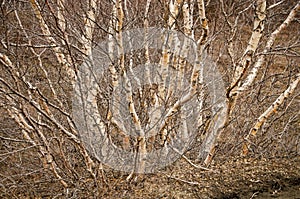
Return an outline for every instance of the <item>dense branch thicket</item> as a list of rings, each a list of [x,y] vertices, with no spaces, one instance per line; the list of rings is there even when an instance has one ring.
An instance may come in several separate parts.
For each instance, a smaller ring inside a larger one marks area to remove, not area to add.
[[[47,0],[3,1],[1,2],[0,53],[0,197],[109,197],[119,180],[143,178],[142,173],[158,172],[169,177],[173,171],[193,167],[210,172],[209,166],[214,158],[259,156],[267,158],[300,155],[300,120],[299,103],[300,59],[299,16],[300,6],[298,1],[232,0],[228,1],[218,0],[170,0],[164,1],[112,0]],[[181,159],[189,163],[183,167]]]

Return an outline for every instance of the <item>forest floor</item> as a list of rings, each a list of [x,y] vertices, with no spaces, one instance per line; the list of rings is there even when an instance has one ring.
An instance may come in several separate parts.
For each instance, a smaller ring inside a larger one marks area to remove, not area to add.
[[[212,186],[208,184],[211,188],[209,189],[211,193],[210,197],[217,198],[255,198],[260,199],[267,198],[300,199],[300,157],[291,158],[285,157],[278,159],[267,159],[263,158],[255,159],[247,159],[243,158],[226,162],[225,158],[223,166],[217,165],[211,168],[218,172],[210,175],[205,175],[207,179],[215,178],[219,185],[215,189],[212,182]]]
[[[294,157],[284,157],[267,159],[263,158],[246,158],[228,159],[224,158],[214,162],[209,167],[210,171],[200,170],[181,160],[179,161],[171,168],[166,169],[166,171],[155,174],[139,177],[137,181],[127,182],[122,180],[115,184],[115,194],[109,193],[103,195],[104,198],[112,198],[116,197],[121,198],[189,198],[239,199],[258,199],[269,198],[292,199],[300,199],[300,156]]]
[[[81,178],[74,182],[74,187],[69,187],[66,189],[56,180],[50,180],[45,173],[33,172],[25,176],[19,175],[20,170],[13,170],[17,167],[10,167],[13,162],[6,167],[6,162],[0,162],[0,171],[8,170],[15,177],[9,178],[4,182],[9,181],[11,186],[7,184],[6,188],[2,185],[4,176],[0,176],[0,198],[96,198],[115,199],[113,198],[138,199],[221,199],[266,199],[270,198],[287,199],[300,199],[300,155],[267,158],[263,157],[237,157],[230,155],[224,155],[218,154],[209,166],[208,170],[195,167],[182,158],[165,168],[156,173],[137,176],[133,176],[130,181],[126,180],[129,174],[113,170],[104,166],[103,172],[98,172],[96,179],[91,178],[83,173]],[[35,159],[31,156],[25,156],[19,159]],[[94,181],[98,181],[96,187]],[[38,171],[43,171],[47,169],[41,169]],[[34,169],[37,166],[31,165]],[[13,183],[10,182],[11,178]]]

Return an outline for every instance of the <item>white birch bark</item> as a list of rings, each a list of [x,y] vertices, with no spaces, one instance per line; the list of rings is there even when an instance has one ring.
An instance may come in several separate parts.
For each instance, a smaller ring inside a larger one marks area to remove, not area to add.
[[[6,95],[6,99],[11,103],[11,109],[7,107],[7,110],[10,115],[17,123],[21,127],[24,138],[28,140],[33,146],[37,146],[42,156],[41,158],[44,163],[44,168],[47,168],[48,166],[55,176],[64,187],[68,187],[68,185],[62,178],[58,172],[58,168],[57,164],[53,159],[49,148],[49,144],[43,133],[38,128],[33,126],[30,122],[30,116],[26,115],[26,111],[22,104],[18,104],[18,108],[14,107],[17,105],[12,98],[8,95]],[[5,54],[0,53],[0,59],[1,63],[12,69],[12,75],[16,78],[20,78],[19,74],[9,58]],[[38,135],[42,138],[42,144],[38,144],[29,136],[29,132],[34,132],[32,131],[37,131]],[[26,101],[36,105],[35,109],[41,110],[40,105],[32,99],[30,89],[27,91],[29,95],[29,99]],[[0,78],[0,82],[4,83],[8,88],[10,92],[15,93],[13,89]],[[27,82],[24,75],[22,79],[30,88],[30,86],[33,88],[31,84]],[[44,114],[48,114],[45,111]],[[20,95],[19,93],[16,94]]]
[[[59,28],[64,32],[65,32],[66,28],[66,21],[64,15],[64,11],[65,7],[64,9],[65,0],[57,0],[57,15]]]
[[[242,92],[248,89],[254,81],[257,75],[259,70],[264,63],[267,54],[270,50],[274,43],[277,37],[294,19],[297,13],[300,9],[300,4],[298,3],[291,11],[288,16],[285,20],[270,36],[264,49],[262,54],[259,57],[257,61],[252,69],[246,79],[240,87],[238,88],[239,92]],[[299,81],[299,73],[296,80],[289,86],[289,87],[285,92],[280,95],[277,99],[258,119],[258,120],[247,136],[245,138],[247,142],[243,144],[243,153],[244,155],[248,154],[250,145],[250,136],[255,136],[259,128],[263,125],[273,112],[275,112],[278,107],[284,100],[286,98],[291,94],[297,85]]]
[[[121,61],[117,59],[116,54],[117,56],[120,50],[114,47],[118,46],[118,44],[116,40],[117,36],[117,32],[122,29],[122,24],[121,26],[117,23],[119,23],[117,8],[117,2],[113,1],[111,16],[111,17],[108,30],[108,54],[110,61],[109,68],[108,68],[111,76],[112,94],[112,99],[110,107],[108,111],[107,117],[106,119],[108,120],[118,128],[116,133],[119,133],[124,136],[123,143],[123,148],[126,149],[129,147],[129,136],[125,133],[128,131],[125,127],[125,126],[120,119],[121,118],[120,111],[120,105],[121,107],[120,98],[120,92],[119,83],[120,85],[119,78],[119,74],[117,70],[118,64],[122,62]],[[114,52],[117,49],[118,52]]]
[[[160,60],[161,72],[161,79],[159,84],[158,87],[159,96],[160,100],[164,100],[167,94],[165,91],[167,84],[166,86],[166,81],[168,73],[168,69],[170,62],[170,57],[171,53],[170,50],[172,43],[173,39],[173,35],[169,33],[164,39],[165,42],[162,48],[162,56]],[[183,0],[171,0],[169,3],[169,11],[170,13],[167,22],[167,30],[174,30],[175,28],[175,24],[176,20],[182,1]]]
[[[193,26],[193,10],[194,4],[192,1],[190,6],[187,1],[184,1],[182,8],[184,23],[184,34],[188,37],[185,37],[183,43],[182,47],[182,51],[179,55],[181,56],[178,59],[179,64],[178,71],[178,78],[179,82],[178,87],[184,91],[184,82],[185,78],[184,78],[186,62],[186,58],[188,55],[190,45],[189,44],[189,39],[194,39],[194,32],[192,28]],[[181,125],[180,126],[180,131],[179,131],[183,140],[185,141],[187,140],[189,136],[187,120],[187,111],[185,107],[183,105],[182,110],[180,116]]]
[[[228,91],[229,98],[233,98],[229,101],[233,101],[232,102],[229,107],[230,114],[232,113],[231,112],[234,108],[236,101],[239,89],[241,82],[242,79],[251,63],[252,57],[257,49],[264,30],[264,23],[266,16],[266,0],[257,0],[256,4],[257,4],[255,12],[254,25],[251,37],[239,63],[237,64],[231,85]]]
[[[204,68],[203,64],[204,52],[204,46],[208,36],[209,30],[208,23],[206,17],[205,6],[204,1],[200,0],[197,1],[199,12],[202,29],[202,34],[200,38],[199,38],[197,42],[196,59],[195,69],[200,71],[199,72],[198,83],[199,84],[201,88],[198,99],[200,100],[197,108],[198,108],[199,113],[201,113],[201,112],[203,108],[203,105],[204,91],[202,87],[204,84]],[[203,118],[202,114],[199,114],[198,118],[197,119],[197,126],[201,126],[203,122]]]
[[[243,145],[243,155],[247,155],[249,151],[249,148],[251,144],[251,139],[255,137],[256,137],[257,132],[261,127],[268,119],[273,113],[275,114],[280,105],[282,105],[285,100],[293,93],[300,81],[300,73],[298,73],[295,80],[291,82],[288,88],[274,101],[264,113],[260,115],[252,129],[249,132],[245,138],[245,142]]]
[[[226,111],[226,115],[221,114],[223,118],[222,120],[217,122],[222,125],[214,131],[213,136],[208,136],[205,140],[203,146],[204,146],[202,150],[207,152],[203,155],[206,156],[204,162],[207,166],[212,159],[218,139],[219,138],[223,128],[225,127],[228,122],[236,102],[237,96],[238,95],[237,90],[239,86],[240,82],[251,62],[252,57],[257,48],[263,32],[264,28],[264,22],[266,15],[266,0],[257,0],[257,4],[256,8],[255,13],[254,25],[252,33],[246,49],[239,63],[237,64],[236,68],[231,85],[227,92],[228,102],[228,106],[226,106],[227,110]],[[215,114],[220,115],[219,112]],[[226,17],[226,12],[225,15]]]
[[[55,47],[52,48],[56,57],[58,61],[66,72],[71,80],[71,84],[75,85],[76,79],[75,72],[71,66],[71,65],[67,58],[62,51],[54,37],[52,35],[49,28],[44,19],[41,13],[41,8],[36,0],[30,0],[30,3],[33,9],[36,18],[38,19],[41,30],[49,44],[55,44]],[[85,35],[81,39],[83,46],[82,50],[87,57],[91,58],[92,42],[92,36],[94,27],[95,15],[94,10],[97,9],[95,0],[87,1],[88,6],[88,10],[85,17],[84,21],[84,25]],[[79,147],[80,151],[85,158],[85,162],[87,166],[87,170],[93,175],[94,175],[92,171],[93,162],[85,148],[82,145],[82,143],[79,143]],[[91,102],[91,104],[87,103],[93,107],[97,107],[96,101],[95,97],[97,92],[94,90],[89,90],[89,94],[86,99]],[[59,9],[58,16],[59,21],[59,25],[64,31],[65,27],[65,19],[64,21],[62,10]],[[58,122],[52,116],[51,120],[61,128],[65,128],[61,125]],[[78,141],[76,136],[64,129],[64,132],[74,137],[74,140]],[[100,125],[98,129],[103,129],[103,125],[100,121],[96,119],[96,123]],[[57,3],[59,7],[63,6],[63,0]],[[99,115],[99,114],[91,115],[94,119],[98,117],[99,119]],[[93,89],[91,85],[86,85],[88,89]],[[70,125],[71,123],[70,119],[69,121]],[[71,128],[74,130],[74,127]]]
[[[203,46],[207,40],[208,34],[209,32],[208,21],[206,17],[205,7],[204,0],[197,0],[197,1],[199,12],[200,21],[202,29],[202,34],[200,38],[198,39],[197,44],[201,46]]]
[[[146,77],[145,77],[148,84],[151,85],[152,83],[150,76],[150,70],[149,66],[150,64],[149,47],[148,39],[147,39],[149,35],[149,10],[151,2],[151,0],[147,0],[146,5],[144,17],[144,21],[145,37],[144,45],[145,47],[145,60],[146,58],[145,67],[145,73]]]
[[[119,61],[121,72],[121,76],[125,82],[126,99],[128,103],[128,107],[131,118],[135,127],[135,129],[138,135],[137,144],[137,153],[136,172],[141,173],[144,171],[145,167],[145,158],[147,153],[146,148],[145,134],[143,129],[141,126],[141,122],[137,114],[132,95],[133,95],[132,86],[130,81],[127,75],[127,72],[125,66],[124,48],[123,45],[122,32],[124,16],[124,12],[121,0],[116,0],[117,22],[117,30],[116,34],[117,46]],[[125,133],[129,135],[129,132]]]
[[[40,11],[41,9],[37,1],[35,0],[30,0],[30,3],[32,7],[36,18],[38,19],[39,23],[41,29],[43,34],[44,34],[45,38],[49,43],[50,44],[57,44],[57,42],[52,35],[50,31],[48,26],[44,20],[44,19]],[[65,71],[67,71],[68,74],[70,78],[74,81],[75,79],[75,72],[71,67],[71,66],[62,51],[58,44],[54,48],[53,46],[53,50],[58,61],[62,66]]]
[[[170,61],[170,57],[171,53],[170,48],[172,44],[173,36],[172,34],[168,34],[163,40],[165,42],[162,47],[162,55],[160,59],[160,71],[161,79],[158,80],[158,93],[151,89],[152,102],[149,113],[150,118],[149,119],[149,124],[147,125],[149,130],[148,135],[153,136],[157,134],[157,133],[161,133],[161,144],[165,143],[167,133],[165,129],[161,129],[155,124],[161,120],[162,113],[159,107],[164,105],[164,101],[167,96],[166,89],[167,85],[166,84]],[[182,0],[171,0],[169,3],[169,10],[170,14],[168,15],[167,22],[167,30],[174,30],[175,26],[175,22],[182,2]],[[150,146],[153,139],[154,137],[150,139]],[[146,26],[148,23],[146,21]]]
[[[38,60],[39,66],[42,70],[45,76],[51,91],[54,97],[54,99],[58,100],[58,97],[53,85],[53,84],[50,78],[49,77],[47,70],[44,67],[40,56],[42,55],[37,53],[36,52],[32,46],[31,48],[30,46],[30,51],[36,56]],[[28,41],[28,44],[31,46],[32,44],[32,42],[24,28],[22,23],[20,19],[17,11],[14,12],[19,25],[23,33]],[[61,105],[62,104],[59,100],[59,104]]]
[[[247,90],[249,87],[254,81],[257,75],[259,70],[263,64],[264,64],[267,53],[269,52],[275,41],[278,35],[294,20],[297,13],[300,9],[300,4],[298,3],[291,11],[288,16],[282,24],[271,34],[263,51],[261,55],[259,55],[259,57],[257,61],[255,62],[254,66],[251,70],[243,83],[238,89],[239,93],[240,92]]]
[[[96,12],[97,8],[96,0],[87,0],[88,9],[85,14],[87,15],[84,18],[84,26],[85,34],[83,34],[81,38],[83,46],[83,48],[82,49],[86,56],[88,57],[92,55],[92,42],[94,27],[95,27],[96,15],[95,10]]]
[[[205,14],[204,2],[202,1],[198,1],[198,5],[201,21],[202,28],[203,30],[202,35],[197,42],[198,46],[197,47],[197,58],[193,67],[190,82],[189,89],[188,93],[180,98],[168,111],[164,117],[159,129],[160,129],[160,131],[164,129],[168,122],[171,118],[172,115],[178,111],[178,108],[187,102],[196,94],[199,81],[198,80],[202,75],[200,69],[201,71],[201,60],[203,52],[203,48],[208,36],[208,29],[209,31],[207,20]]]
[[[254,25],[252,33],[246,49],[241,59],[240,64],[238,64],[234,74],[231,86],[235,86],[240,80],[248,66],[251,61],[251,58],[253,54],[256,50],[263,33],[264,29],[264,23],[266,16],[266,1],[264,0],[259,0],[255,3],[257,4],[255,12]],[[234,93],[233,91],[230,93]]]

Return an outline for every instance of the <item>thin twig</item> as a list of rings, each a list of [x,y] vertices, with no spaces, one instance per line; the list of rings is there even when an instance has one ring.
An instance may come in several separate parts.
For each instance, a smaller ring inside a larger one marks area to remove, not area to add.
[[[170,176],[168,175],[169,178],[174,179],[178,181],[192,185],[201,185],[197,182],[194,182],[185,180],[175,177]]]
[[[207,171],[215,172],[217,172],[213,170],[199,165],[197,165],[194,163],[183,154],[182,154],[176,149],[172,147],[172,148],[176,153],[180,154],[182,158],[192,166],[195,168]]]

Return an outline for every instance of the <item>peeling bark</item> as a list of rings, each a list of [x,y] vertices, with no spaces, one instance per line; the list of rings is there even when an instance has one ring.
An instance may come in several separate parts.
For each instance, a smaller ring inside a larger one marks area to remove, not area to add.
[[[261,127],[268,119],[272,114],[275,114],[280,105],[282,105],[285,100],[291,95],[292,95],[297,86],[300,81],[300,73],[298,73],[295,80],[291,82],[288,88],[274,101],[264,113],[260,115],[252,129],[250,131],[245,138],[245,141],[243,145],[243,155],[247,155],[249,153],[249,149],[251,145],[251,139],[255,137],[256,137],[257,132]]]

